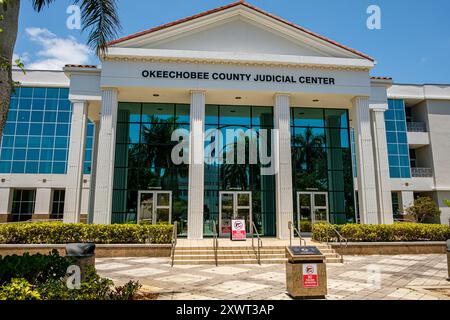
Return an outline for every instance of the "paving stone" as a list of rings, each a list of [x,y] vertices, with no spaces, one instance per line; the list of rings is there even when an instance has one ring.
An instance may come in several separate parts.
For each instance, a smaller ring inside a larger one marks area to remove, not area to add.
[[[274,281],[278,282],[285,283],[286,279],[286,275],[285,273],[277,272],[265,272],[267,273],[263,273],[252,276],[249,278],[265,281]]]
[[[130,266],[129,264],[117,263],[104,263],[100,264],[96,264],[95,268],[97,269],[95,270],[102,271],[111,270],[123,268],[129,268]]]
[[[132,279],[137,280],[148,290],[160,293],[159,299],[203,300],[208,299],[234,300],[239,299],[292,299],[286,294],[285,273],[285,264],[263,265],[224,265],[217,267],[209,265],[176,265],[172,268],[166,258],[125,258],[118,260],[101,258],[97,260],[98,272],[103,276],[111,277],[122,284]],[[443,295],[426,289],[430,287],[446,288],[450,286],[446,280],[447,276],[447,264],[445,255],[411,255],[379,256],[344,256],[345,264],[327,264],[328,281],[329,285],[327,299],[334,300],[346,299],[351,300],[369,299],[374,300],[405,300],[446,299]]]
[[[233,275],[244,272],[248,272],[249,271],[248,267],[247,269],[234,267],[226,266],[218,266],[220,267],[215,267],[210,269],[206,269],[202,270],[202,272],[215,273],[215,274],[226,275]]]
[[[250,292],[255,292],[253,291],[269,288],[269,286],[251,282],[235,281],[228,281],[213,287],[207,287],[207,289],[211,290],[227,292],[228,293],[239,295],[244,295]]]
[[[117,271],[115,272],[116,274],[125,275],[132,277],[146,277],[152,275],[164,273],[169,272],[165,270],[156,269],[156,268],[143,267],[141,268],[130,268],[126,270]]]
[[[209,277],[199,276],[199,275],[183,273],[184,274],[178,274],[164,277],[155,279],[155,280],[167,282],[174,282],[178,284],[187,284],[204,281],[211,279]]]

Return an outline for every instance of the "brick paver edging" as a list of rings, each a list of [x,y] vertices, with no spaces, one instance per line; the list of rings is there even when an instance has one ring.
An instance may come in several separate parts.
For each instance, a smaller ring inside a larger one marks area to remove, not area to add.
[[[171,246],[170,244],[96,244],[96,258],[111,257],[170,257]],[[65,244],[0,244],[0,256],[13,255],[13,254],[22,255],[26,252],[33,254],[39,253],[46,254],[55,249],[63,256],[65,253]]]
[[[385,255],[408,254],[441,254],[446,253],[447,249],[446,242],[436,241],[425,241],[421,242],[416,241],[412,242],[349,242],[348,245],[335,243],[329,243],[335,251],[342,255]]]

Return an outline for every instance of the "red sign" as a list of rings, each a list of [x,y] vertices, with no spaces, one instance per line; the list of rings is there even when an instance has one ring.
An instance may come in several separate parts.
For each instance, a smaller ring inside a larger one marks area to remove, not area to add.
[[[306,288],[317,288],[318,286],[318,279],[317,264],[304,264],[303,267],[303,287]]]
[[[239,241],[246,240],[246,235],[245,220],[232,220],[231,224],[231,240],[234,241]]]

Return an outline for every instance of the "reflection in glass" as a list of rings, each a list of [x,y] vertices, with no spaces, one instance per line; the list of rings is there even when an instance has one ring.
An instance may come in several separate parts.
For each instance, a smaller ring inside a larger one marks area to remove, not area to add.
[[[137,191],[154,190],[164,190],[172,192],[171,207],[172,213],[172,221],[179,221],[178,230],[181,235],[187,234],[188,164],[174,165],[171,159],[171,152],[176,142],[170,141],[173,131],[180,128],[189,129],[189,125],[182,123],[189,120],[189,105],[159,104],[119,103],[115,163],[113,209],[113,223],[128,223],[137,221]],[[167,206],[170,206],[170,200],[168,194],[159,194],[155,203],[155,221],[169,221]]]
[[[206,105],[206,124],[205,129],[217,129],[223,131],[226,147],[221,151],[225,164],[205,164],[205,197],[204,220],[204,235],[212,235],[213,226],[219,215],[219,192],[224,191],[251,191],[252,219],[260,235],[271,236],[276,235],[275,210],[275,181],[273,175],[261,175],[262,166],[258,158],[256,164],[250,164],[248,151],[250,143],[258,143],[260,136],[258,131],[262,128],[269,129],[273,128],[273,107],[241,106],[228,106]],[[245,132],[249,129],[254,129],[257,133],[250,138],[246,137],[237,138],[232,141],[226,140],[226,129],[240,129]],[[245,164],[238,164],[236,155],[234,151],[239,141],[245,146]],[[238,201],[241,205],[247,202],[244,197]],[[226,159],[228,154],[230,159],[234,159],[232,164]]]
[[[351,152],[349,138],[348,111],[343,109],[297,108],[292,108],[292,153],[293,185],[296,192],[327,192],[330,199],[328,206],[330,220],[339,223],[354,222],[353,180]],[[303,195],[298,198],[294,194],[294,202],[301,201],[298,208],[301,220],[307,217],[310,221],[312,214],[319,220],[326,218],[326,194],[316,196],[312,201],[309,195]],[[313,206],[319,207],[315,212],[311,212]]]

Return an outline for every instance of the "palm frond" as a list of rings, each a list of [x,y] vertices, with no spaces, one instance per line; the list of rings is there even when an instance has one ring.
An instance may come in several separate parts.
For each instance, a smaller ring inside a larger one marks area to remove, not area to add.
[[[107,43],[117,37],[118,32],[121,28],[117,10],[116,0],[75,0],[74,3],[77,4],[81,2],[81,8],[83,31],[89,30],[88,44],[91,48],[95,49],[98,55],[104,54],[107,49]],[[50,2],[54,0],[46,0]]]
[[[56,0],[32,0],[32,3],[33,9],[39,12],[46,6],[51,6],[49,5],[55,1]]]

